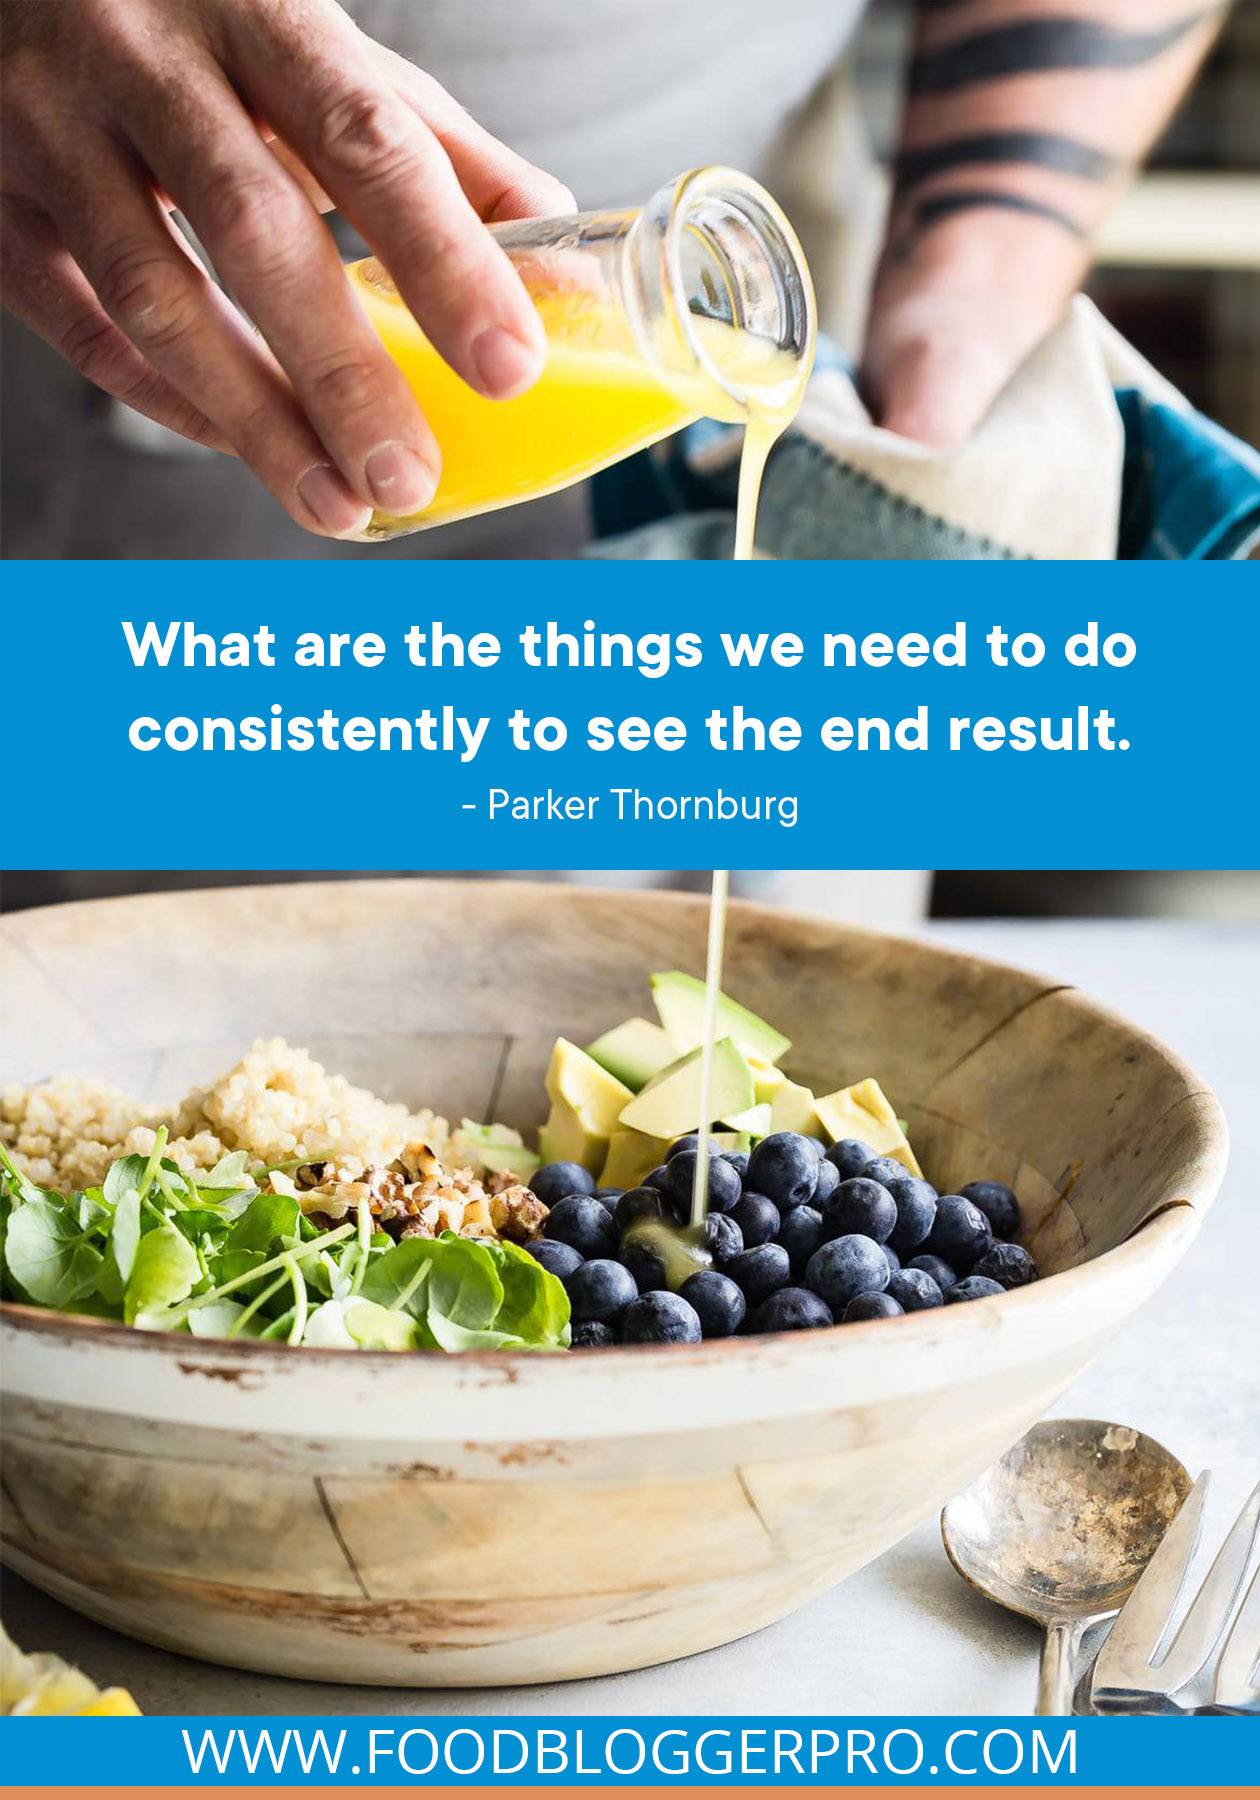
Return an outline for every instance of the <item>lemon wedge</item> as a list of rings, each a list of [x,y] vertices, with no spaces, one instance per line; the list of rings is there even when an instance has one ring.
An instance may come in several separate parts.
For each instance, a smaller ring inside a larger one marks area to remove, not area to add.
[[[89,1677],[52,1654],[24,1655],[0,1626],[0,1712],[13,1716],[139,1716],[141,1711],[128,1691],[117,1686],[101,1690]]]

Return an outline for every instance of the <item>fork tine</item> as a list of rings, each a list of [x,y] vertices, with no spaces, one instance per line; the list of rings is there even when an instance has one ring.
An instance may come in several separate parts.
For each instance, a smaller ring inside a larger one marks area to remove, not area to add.
[[[1248,1568],[1260,1528],[1260,1488],[1258,1484],[1243,1507],[1221,1547],[1165,1657],[1156,1670],[1160,1691],[1169,1695],[1193,1679],[1204,1668],[1225,1630]]]
[[[1096,1660],[1091,1683],[1092,1698],[1107,1692],[1121,1694],[1165,1691],[1150,1665],[1180,1594],[1199,1539],[1205,1500],[1210,1482],[1210,1472],[1204,1470],[1184,1502],[1119,1613]]]
[[[1252,1579],[1223,1650],[1217,1670],[1213,1698],[1215,1704],[1223,1708],[1241,1709],[1255,1707],[1260,1701],[1260,1567]]]

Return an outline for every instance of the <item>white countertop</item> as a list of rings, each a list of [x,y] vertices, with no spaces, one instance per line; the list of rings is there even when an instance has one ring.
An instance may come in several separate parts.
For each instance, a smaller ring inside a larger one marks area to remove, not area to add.
[[[219,1669],[136,1644],[79,1618],[12,1575],[4,1576],[3,1609],[6,1627],[22,1648],[54,1651],[84,1666],[99,1681],[126,1684],[146,1713],[267,1714],[1027,1714],[1034,1700],[1038,1637],[1032,1628],[973,1595],[947,1565],[933,1518],[863,1571],[786,1620],[741,1642],[681,1662],[628,1675],[548,1687],[463,1691],[368,1689],[295,1682]],[[1211,1466],[1216,1477],[1204,1535],[1205,1561],[1260,1473],[1260,1313],[1254,1301],[1260,1256],[1260,931],[1247,926],[1140,923],[981,922],[933,927],[934,937],[1078,984],[1166,1040],[1200,1070],[1221,1099],[1234,1137],[1230,1173],[1199,1240],[1176,1275],[1054,1409],[1060,1414],[1106,1418],[1137,1426],[1163,1442],[1194,1471]]]

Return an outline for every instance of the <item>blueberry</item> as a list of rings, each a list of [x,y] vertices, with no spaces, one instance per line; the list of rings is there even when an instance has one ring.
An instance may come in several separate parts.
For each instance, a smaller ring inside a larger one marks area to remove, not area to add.
[[[833,1325],[835,1321],[830,1308],[814,1293],[802,1287],[785,1287],[772,1294],[757,1307],[749,1317],[746,1329],[753,1334],[813,1329]]]
[[[614,1218],[618,1232],[623,1235],[633,1223],[642,1218],[662,1218],[665,1208],[663,1197],[657,1188],[639,1186],[624,1193],[616,1204]]]
[[[613,1187],[597,1187],[593,1197],[600,1200],[612,1209],[625,1191],[624,1189]]]
[[[701,1324],[695,1309],[678,1294],[654,1291],[643,1295],[627,1308],[621,1319],[621,1340],[626,1344],[675,1343],[695,1343],[701,1340]]]
[[[819,1160],[812,1142],[800,1134],[782,1131],[762,1139],[751,1152],[747,1177],[749,1185],[757,1192],[765,1194],[782,1209],[810,1202],[817,1186]]]
[[[640,1185],[662,1190],[664,1185],[668,1165],[662,1163],[643,1177]]]
[[[831,1195],[839,1184],[841,1179],[840,1175],[834,1164],[824,1159],[819,1164],[815,1190],[811,1203],[816,1208],[821,1210],[823,1204]]]
[[[667,1163],[664,1191],[678,1217],[683,1220],[690,1215],[698,1152],[692,1149],[681,1151]],[[707,1205],[709,1212],[730,1212],[740,1198],[742,1187],[740,1175],[730,1164],[718,1157],[709,1157]]]
[[[826,1152],[826,1160],[834,1166],[842,1180],[850,1179],[859,1175],[864,1167],[876,1157],[872,1148],[861,1140],[851,1139],[842,1139],[833,1144]]]
[[[683,1136],[673,1142],[666,1151],[665,1166],[678,1154],[688,1151],[694,1151],[698,1148],[699,1138],[698,1133],[691,1133]]]
[[[727,1262],[722,1271],[740,1287],[749,1306],[756,1306],[774,1292],[788,1283],[791,1271],[788,1252],[781,1246],[772,1242],[741,1251]]]
[[[837,1237],[856,1233],[873,1239],[883,1245],[890,1237],[898,1221],[897,1205],[889,1191],[879,1183],[863,1177],[856,1177],[839,1182],[827,1203],[820,1207],[827,1237]]]
[[[882,1244],[882,1248],[891,1273],[896,1273],[902,1266],[901,1259],[895,1250],[888,1244]]]
[[[1008,1290],[1025,1285],[1040,1278],[1035,1261],[1021,1245],[1005,1242],[994,1242],[973,1265],[972,1276],[996,1281],[1002,1288]]]
[[[907,1266],[909,1269],[922,1271],[931,1277],[943,1293],[957,1281],[958,1277],[954,1268],[938,1256],[925,1253],[911,1258]]]
[[[571,1349],[584,1349],[608,1347],[615,1344],[616,1338],[609,1326],[601,1322],[592,1320],[573,1325],[571,1336]]]
[[[749,1163],[749,1153],[745,1151],[729,1150],[721,1153],[722,1160],[726,1161],[734,1168],[741,1179],[741,1184],[747,1175]]]
[[[936,1190],[926,1181],[910,1176],[903,1169],[898,1176],[890,1177],[886,1185],[896,1204],[898,1218],[888,1240],[901,1257],[905,1257],[927,1243],[936,1217],[938,1198]]]
[[[805,1134],[805,1140],[815,1151],[817,1158],[820,1162],[824,1159],[827,1147],[820,1137],[810,1134]]]
[[[890,1278],[890,1271],[881,1246],[872,1239],[860,1234],[849,1234],[824,1243],[809,1260],[805,1274],[805,1284],[820,1296],[835,1314],[842,1312],[850,1299],[863,1292],[885,1290]]]
[[[944,1295],[945,1304],[960,1303],[1000,1295],[1005,1291],[997,1282],[985,1277],[971,1275],[958,1281]]]
[[[570,1301],[572,1319],[577,1323],[596,1321],[611,1325],[615,1323],[628,1305],[638,1297],[638,1289],[634,1276],[621,1262],[601,1258],[588,1261],[572,1273],[565,1283]]]
[[[823,1220],[818,1211],[810,1206],[795,1207],[783,1215],[776,1241],[788,1252],[792,1277],[799,1280],[810,1258],[823,1240]]]
[[[554,1162],[542,1165],[536,1170],[529,1184],[532,1191],[538,1199],[550,1206],[571,1195],[592,1196],[596,1186],[595,1178],[582,1166],[573,1162]]]
[[[859,1322],[872,1319],[901,1316],[903,1312],[901,1305],[886,1292],[866,1292],[856,1296],[847,1303],[842,1316],[842,1323]]]
[[[708,1213],[703,1223],[700,1244],[712,1257],[716,1264],[722,1265],[745,1248],[743,1233],[732,1214]]]
[[[960,1189],[960,1194],[979,1208],[989,1220],[995,1237],[1004,1240],[1016,1238],[1020,1228],[1021,1212],[1018,1200],[1012,1189],[1003,1183],[985,1180],[970,1183]]]
[[[869,1160],[859,1172],[864,1178],[874,1180],[886,1186],[889,1182],[907,1176],[910,1171],[896,1158],[884,1156],[876,1156]]]
[[[568,1243],[547,1237],[540,1237],[529,1242],[525,1247],[528,1251],[547,1271],[563,1281],[583,1264],[583,1258],[580,1252]]]
[[[738,1285],[728,1277],[714,1270],[704,1270],[690,1276],[679,1290],[680,1296],[693,1307],[699,1319],[704,1338],[733,1336],[744,1320],[747,1308],[744,1295]]]
[[[546,1223],[546,1236],[569,1244],[585,1257],[607,1257],[616,1253],[617,1233],[612,1214],[606,1206],[592,1197],[574,1195],[558,1200],[551,1208]]]
[[[780,1228],[781,1216],[778,1207],[765,1195],[747,1189],[729,1215],[740,1227],[745,1247],[751,1248],[771,1241],[776,1238]]]
[[[632,1277],[640,1294],[655,1291],[668,1291],[669,1287],[664,1263],[659,1255],[647,1243],[630,1240],[620,1251],[620,1260]]]
[[[970,1201],[957,1194],[942,1195],[937,1204],[935,1220],[925,1247],[928,1252],[940,1256],[961,1275],[970,1273],[974,1265],[992,1244],[992,1228],[986,1215]]]
[[[908,1313],[938,1307],[943,1304],[942,1289],[930,1274],[919,1268],[905,1267],[892,1275],[885,1291],[898,1302],[904,1312]]]

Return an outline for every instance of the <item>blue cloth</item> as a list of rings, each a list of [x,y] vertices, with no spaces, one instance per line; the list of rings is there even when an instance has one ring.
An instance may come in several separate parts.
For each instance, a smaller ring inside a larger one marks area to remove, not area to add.
[[[1128,560],[1224,560],[1246,556],[1260,541],[1260,456],[1197,412],[1178,409],[1133,387],[1114,394],[1126,435],[1117,559]],[[795,428],[776,446],[766,472],[758,534],[759,548],[779,559],[1010,560],[1020,553],[954,526],[843,462],[818,442]],[[710,454],[732,430],[704,420],[660,449],[634,457],[595,478],[596,555],[652,559],[721,559],[732,553],[735,461]],[[835,366],[838,354],[828,346],[819,357]]]

